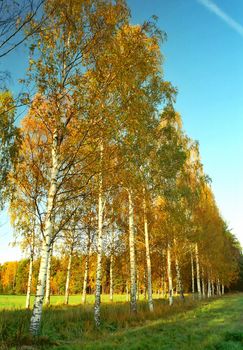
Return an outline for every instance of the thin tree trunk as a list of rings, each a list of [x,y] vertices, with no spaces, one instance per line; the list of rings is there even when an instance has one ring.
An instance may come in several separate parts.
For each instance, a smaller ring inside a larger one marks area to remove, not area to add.
[[[184,301],[185,297],[184,299],[183,285],[182,283],[181,272],[180,267],[177,255],[177,252],[175,255],[176,274],[177,286],[177,293],[181,294],[180,295],[180,299]],[[177,244],[175,238],[174,240],[175,248]]]
[[[205,284],[204,275],[204,270],[202,267],[202,294],[203,300],[206,296]]]
[[[191,271],[192,287],[192,294],[194,300],[195,297],[195,282],[194,267],[194,263],[192,249],[191,251]]]
[[[45,296],[45,300],[44,302],[45,306],[49,306],[50,304],[50,287],[51,271],[51,264],[53,248],[53,244],[50,249],[48,261],[47,271],[46,284]]]
[[[176,258],[176,262],[175,260],[176,266],[176,275],[178,287],[178,291],[180,295],[180,299],[184,301],[185,298],[184,295],[182,282],[180,268],[179,263],[177,257]]]
[[[114,258],[114,228],[112,225],[112,232],[111,243],[111,247],[110,264],[110,300],[112,303],[113,299],[114,284],[113,275]]]
[[[136,268],[135,247],[135,240],[134,219],[134,210],[132,196],[132,191],[128,189],[129,209],[129,238],[130,258],[130,284],[131,282],[130,289],[130,308],[132,313],[136,313],[137,311],[137,306],[136,293],[137,289],[136,282]]]
[[[30,323],[30,333],[33,335],[37,335],[39,331],[40,327],[42,313],[42,309],[45,290],[48,260],[51,247],[53,231],[53,225],[52,214],[55,203],[55,196],[57,188],[58,166],[58,135],[56,130],[53,137],[52,158],[52,165],[50,185],[47,202],[47,213],[44,228],[44,238],[42,246],[41,255],[41,259],[39,272],[37,286],[36,294],[33,311]]]
[[[145,194],[145,189],[144,192],[143,208],[144,212],[144,225],[145,243],[146,255],[147,275],[147,279],[148,297],[148,301],[149,309],[152,313],[154,309],[153,303],[152,292],[152,282],[151,263],[150,253],[149,234],[148,229],[147,212],[147,208]]]
[[[88,232],[89,236],[88,237],[88,244],[87,249],[88,247],[85,263],[85,267],[84,276],[83,285],[82,302],[84,304],[86,303],[86,299],[87,289],[89,274],[89,262],[91,250],[91,243],[90,232]]]
[[[211,291],[211,283],[209,278],[208,280],[208,295],[207,293],[208,297],[209,298],[210,298],[212,294]]]
[[[113,301],[113,259],[114,259],[113,255],[113,251],[111,252],[110,261],[110,301]]]
[[[200,275],[200,268],[199,261],[198,246],[196,242],[195,246],[195,250],[196,266],[197,280],[197,284],[198,298],[201,299],[201,292]]]
[[[30,307],[30,303],[31,289],[32,281],[33,269],[33,265],[34,253],[32,249],[31,251],[29,267],[28,283],[27,286],[26,303],[26,308],[29,309]]]
[[[73,250],[73,246],[72,244],[70,251],[70,253],[68,263],[66,279],[65,292],[65,302],[64,302],[67,306],[69,302],[69,290],[70,282],[71,268],[72,260]]]
[[[103,199],[103,176],[102,172],[103,162],[103,142],[101,142],[100,147],[100,166],[99,183],[98,206],[98,226],[97,249],[97,255],[96,278],[96,286],[95,295],[94,318],[96,326],[97,327],[99,327],[101,322],[100,317],[101,289],[102,277],[102,252],[103,230],[103,204],[104,206]]]
[[[217,279],[217,295],[220,296],[221,296],[221,292],[220,283],[219,279]]]
[[[139,301],[139,297],[141,297],[139,295],[140,281],[139,271],[137,271],[137,301]]]
[[[212,295],[214,298],[215,294],[215,290],[214,283],[215,282],[211,281]]]
[[[144,281],[144,287],[143,292],[144,300],[147,300],[147,278],[146,271],[144,271],[144,277],[143,275],[144,279],[143,277]]]
[[[222,294],[223,296],[225,292],[224,288],[224,284],[222,284]]]
[[[173,280],[172,275],[171,258],[171,248],[169,243],[168,242],[167,251],[167,270],[168,274],[169,292],[169,305],[172,305],[173,303]]]

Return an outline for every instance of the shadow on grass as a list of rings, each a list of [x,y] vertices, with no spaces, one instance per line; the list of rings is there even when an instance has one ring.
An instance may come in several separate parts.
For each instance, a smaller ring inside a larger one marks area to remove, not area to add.
[[[41,331],[41,337],[34,339],[28,336],[30,312],[25,310],[7,311],[0,312],[0,332],[1,350],[10,349],[56,349],[60,350],[97,349],[141,350],[145,349],[154,350],[162,349],[167,350],[198,350],[203,349],[212,350],[243,349],[243,334],[240,329],[242,324],[243,304],[243,295],[237,295],[209,301],[197,302],[187,298],[186,303],[181,303],[178,299],[173,307],[169,307],[164,300],[155,300],[155,313],[149,313],[147,303],[139,302],[139,310],[137,315],[131,317],[128,303],[103,304],[101,312],[103,321],[100,331],[96,329],[93,320],[93,306],[66,306],[60,305],[44,309]]]

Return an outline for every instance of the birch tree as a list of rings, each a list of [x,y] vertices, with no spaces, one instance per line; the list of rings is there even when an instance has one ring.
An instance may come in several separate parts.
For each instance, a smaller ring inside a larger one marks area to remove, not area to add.
[[[48,260],[51,245],[59,230],[53,231],[53,217],[58,217],[57,212],[61,202],[67,201],[67,195],[72,198],[77,194],[78,189],[70,189],[72,183],[71,178],[78,175],[73,171],[74,165],[80,156],[84,157],[84,143],[90,135],[92,116],[88,124],[85,118],[79,119],[79,111],[83,110],[91,101],[85,100],[85,86],[89,68],[93,67],[92,50],[100,50],[103,43],[118,21],[122,18],[123,8],[121,4],[113,4],[99,1],[83,3],[77,2],[58,2],[49,0],[45,7],[45,11],[48,15],[48,19],[43,29],[38,33],[31,48],[36,50],[37,59],[31,59],[30,75],[38,90],[39,94],[32,106],[30,115],[33,119],[37,117],[43,122],[49,133],[48,137],[50,141],[50,161],[47,197],[43,227],[43,243],[37,292],[30,327],[31,334],[37,335],[40,326]],[[80,195],[85,182],[84,180],[79,191]],[[97,21],[102,12],[102,21]],[[68,222],[67,217],[63,222]]]

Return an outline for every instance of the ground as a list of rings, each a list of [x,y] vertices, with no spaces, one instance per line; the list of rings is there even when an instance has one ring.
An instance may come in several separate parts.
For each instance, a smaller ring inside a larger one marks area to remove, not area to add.
[[[108,350],[114,349],[123,350],[202,350],[238,350],[243,349],[243,294],[234,294],[215,299],[207,300],[199,302],[187,297],[185,303],[176,300],[175,304],[170,308],[165,300],[155,299],[155,311],[152,315],[148,310],[146,302],[140,302],[137,316],[131,317],[129,313],[129,305],[125,301],[112,303],[105,302],[108,298],[103,298],[102,315],[103,323],[99,330],[95,329],[93,322],[93,307],[90,303],[86,306],[72,305],[67,307],[60,304],[44,310],[42,323],[41,336],[37,341],[32,339],[28,335],[28,328],[30,311],[12,309],[24,305],[24,297],[10,296],[0,296],[0,306],[2,310],[0,314],[0,333],[1,349],[36,349],[77,350],[81,349]],[[80,296],[71,298],[71,303],[80,302]],[[52,298],[52,303],[61,302],[60,297]],[[117,295],[115,300],[122,299]]]

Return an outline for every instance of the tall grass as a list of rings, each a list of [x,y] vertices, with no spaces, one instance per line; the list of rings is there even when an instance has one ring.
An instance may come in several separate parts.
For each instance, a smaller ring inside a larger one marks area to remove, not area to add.
[[[143,301],[138,302],[138,311],[136,315],[130,315],[130,306],[128,302],[103,303],[101,307],[101,313],[102,323],[100,329],[96,328],[93,318],[93,307],[91,304],[83,305],[72,305],[66,306],[61,304],[57,305],[52,305],[48,308],[44,308],[41,326],[40,337],[34,339],[29,336],[28,330],[31,311],[22,309],[14,310],[9,310],[5,309],[0,312],[0,334],[1,350],[9,349],[15,346],[17,350],[23,345],[34,345],[45,349],[53,344],[78,339],[85,341],[102,338],[106,334],[110,334],[115,332],[144,324],[150,320],[155,320],[161,317],[165,318],[177,313],[186,311],[196,306],[197,303],[188,298],[187,302],[183,303],[176,299],[173,308],[169,307],[166,301],[159,299],[155,300],[155,310],[152,314],[148,309],[147,302]]]
[[[130,315],[129,302],[103,303],[101,309],[102,323],[100,329],[96,328],[93,319],[93,305],[52,305],[48,308],[44,308],[40,337],[31,338],[28,333],[31,311],[22,309],[14,310],[3,310],[0,314],[0,350],[8,350],[55,349],[62,350],[112,350],[116,349],[123,350],[201,350],[238,350],[243,349],[243,332],[241,328],[243,321],[243,294],[234,296],[227,296],[223,298],[201,301],[194,301],[188,296],[184,303],[177,299],[171,308],[165,300],[160,299],[154,300],[155,310],[152,314],[148,309],[147,302],[141,300],[138,304],[138,311],[136,315]]]

